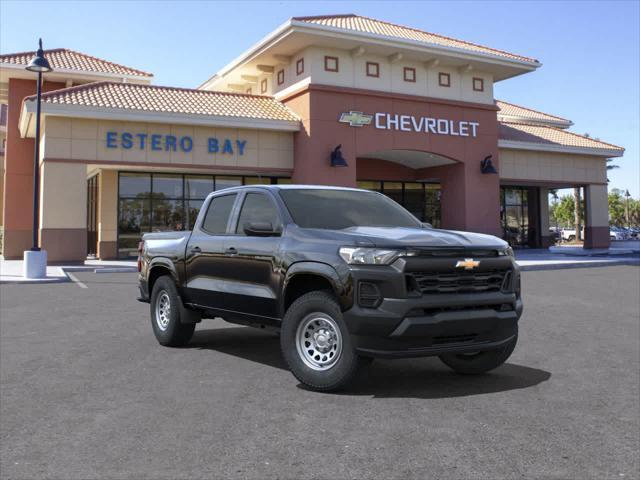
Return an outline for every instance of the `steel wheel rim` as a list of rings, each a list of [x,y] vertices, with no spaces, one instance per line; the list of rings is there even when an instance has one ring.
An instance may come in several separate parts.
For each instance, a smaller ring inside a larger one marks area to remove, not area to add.
[[[298,327],[296,335],[296,346],[298,354],[303,363],[310,368],[317,371],[323,371],[328,370],[334,366],[341,356],[343,345],[342,336],[337,323],[332,317],[324,313],[317,312],[308,315],[301,321]]]
[[[170,323],[171,303],[170,297],[166,291],[161,291],[156,301],[155,316],[156,323],[158,327],[161,331],[166,331]]]

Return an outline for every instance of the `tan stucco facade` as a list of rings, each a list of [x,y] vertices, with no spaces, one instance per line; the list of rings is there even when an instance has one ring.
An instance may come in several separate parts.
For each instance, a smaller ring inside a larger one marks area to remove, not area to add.
[[[500,148],[500,178],[506,180],[561,183],[565,182],[571,185],[578,184],[606,184],[606,159],[602,157],[583,155],[551,152],[508,149]]]
[[[44,130],[44,147],[42,155],[44,159],[67,159],[90,163],[108,162],[108,164],[169,166],[186,167],[190,166],[244,170],[257,170],[268,169],[285,170],[293,168],[293,133],[264,130],[202,127],[196,126],[110,121],[56,117],[47,117]],[[107,148],[107,132],[142,134],[146,134],[149,138],[153,135],[171,135],[177,137],[188,136],[193,139],[193,147],[190,152],[166,150],[153,150],[149,142],[145,143],[145,148]],[[241,156],[236,148],[232,153],[208,153],[208,138],[229,139],[234,146],[236,141],[247,141]]]

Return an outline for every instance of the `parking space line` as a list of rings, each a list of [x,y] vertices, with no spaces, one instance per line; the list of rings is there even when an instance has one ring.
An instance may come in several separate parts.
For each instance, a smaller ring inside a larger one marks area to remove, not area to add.
[[[76,276],[69,272],[66,272],[68,277],[77,285],[81,288],[87,289],[88,288],[87,285],[80,281]]]

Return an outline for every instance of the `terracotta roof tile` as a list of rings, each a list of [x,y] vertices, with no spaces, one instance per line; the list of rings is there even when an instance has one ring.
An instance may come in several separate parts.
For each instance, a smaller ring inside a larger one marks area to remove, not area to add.
[[[570,147],[612,150],[617,150],[622,154],[624,148],[598,140],[561,129],[548,126],[532,125],[513,123],[499,122],[499,140],[532,143]]]
[[[45,56],[49,61],[54,70],[73,70],[81,72],[94,72],[118,75],[153,77],[151,73],[146,72],[121,65],[69,49],[53,49],[44,51]],[[35,54],[34,51],[27,52],[15,53],[0,55],[0,64],[8,64],[27,65]]]
[[[316,16],[306,17],[294,17],[292,20],[341,29],[386,36],[406,40],[411,40],[439,46],[455,48],[522,61],[534,63],[539,63],[538,60],[504,51],[420,30],[354,14]]]
[[[60,104],[135,110],[153,112],[236,117],[269,120],[294,121],[300,120],[286,106],[271,97],[242,94],[136,84],[111,82],[96,82],[79,86],[49,92],[42,95],[42,99],[45,104]],[[26,99],[33,100],[35,95]]]
[[[497,116],[514,117],[520,117],[524,119],[528,119],[543,123],[548,122],[555,124],[562,123],[568,126],[572,125],[571,121],[567,119],[549,114],[525,107],[510,103],[498,100],[496,100],[496,104],[500,109]]]

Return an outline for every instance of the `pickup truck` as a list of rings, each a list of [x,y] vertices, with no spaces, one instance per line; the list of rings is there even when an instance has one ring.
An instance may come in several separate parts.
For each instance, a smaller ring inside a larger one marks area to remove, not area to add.
[[[356,189],[318,186],[274,185],[229,188],[209,194],[197,218],[192,232],[145,233],[139,246],[139,300],[150,303],[151,326],[159,344],[176,347],[188,344],[197,323],[206,318],[221,318],[232,323],[261,327],[274,327],[279,334],[282,356],[294,376],[308,388],[319,391],[332,391],[346,387],[358,372],[374,358],[438,356],[448,366],[462,374],[480,374],[496,368],[506,361],[515,348],[522,309],[520,274],[509,245],[494,236],[436,229],[419,221],[396,202],[379,193]]]

